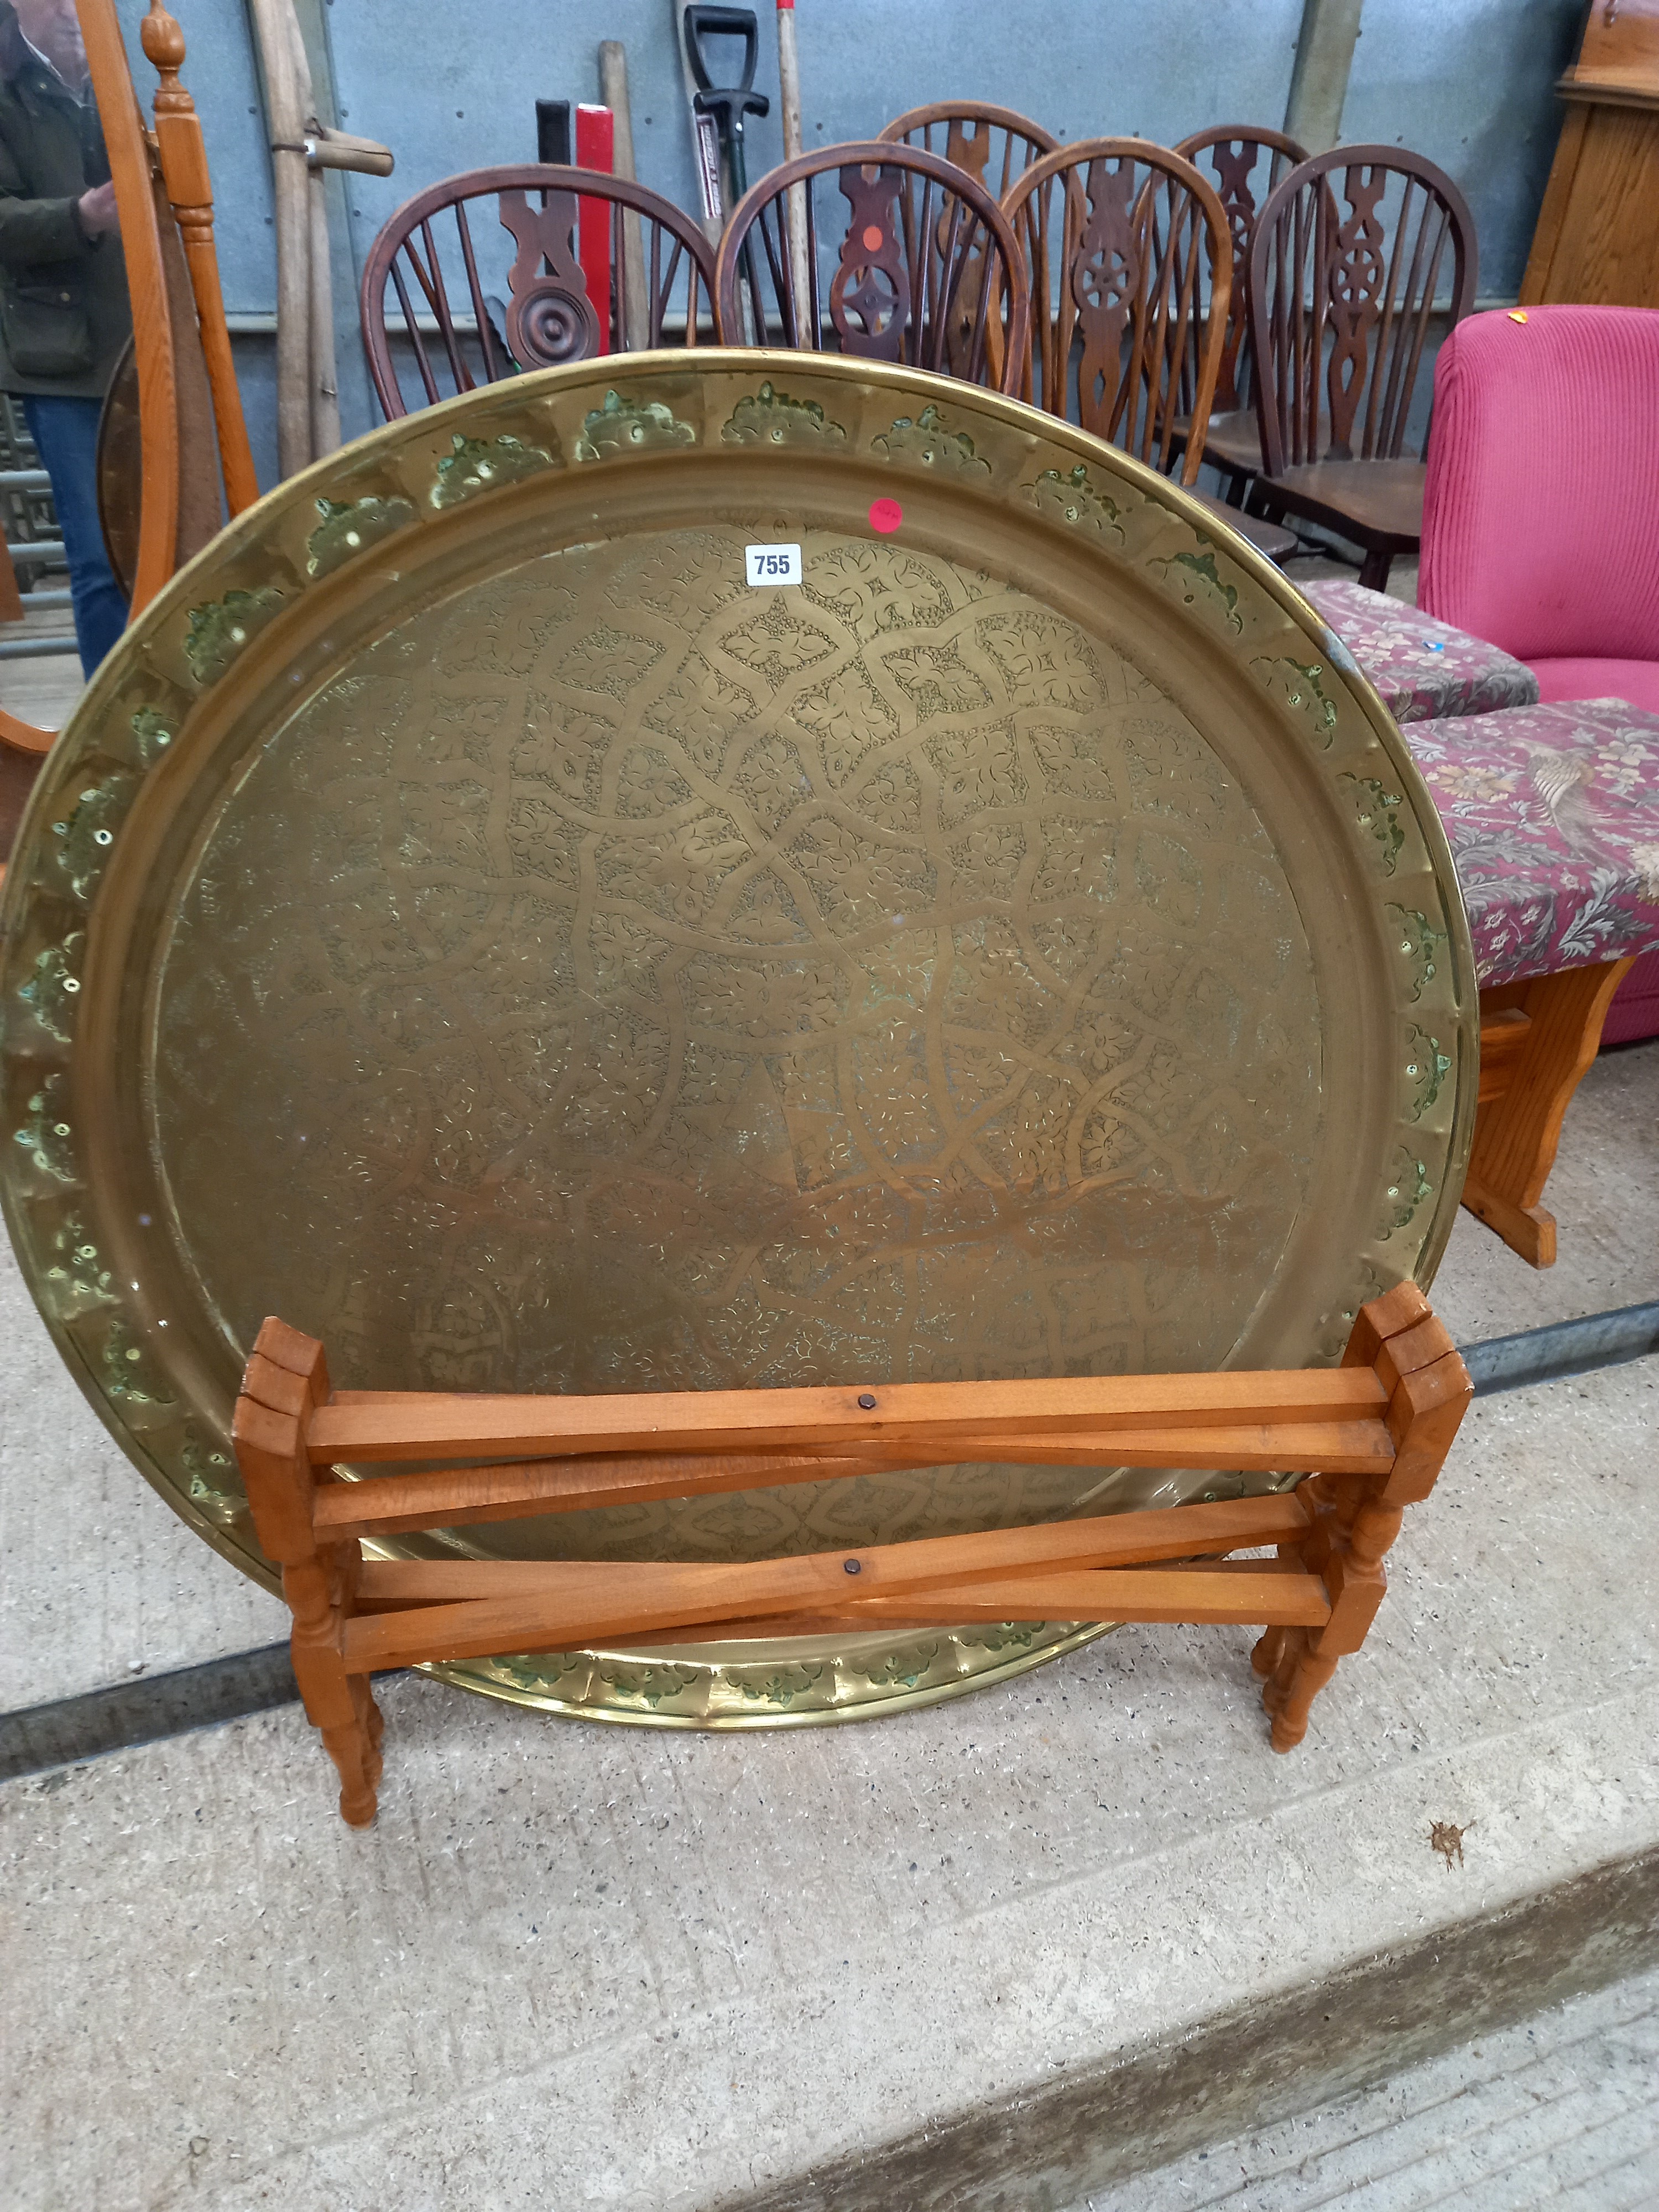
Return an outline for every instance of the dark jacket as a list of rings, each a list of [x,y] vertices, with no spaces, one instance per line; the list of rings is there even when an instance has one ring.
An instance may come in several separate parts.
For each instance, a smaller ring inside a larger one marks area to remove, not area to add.
[[[95,106],[90,96],[79,101],[27,46],[11,7],[0,3],[0,389],[16,393],[101,398],[132,326],[119,234],[90,240],[82,229],[75,204],[82,192],[108,179],[109,167]]]

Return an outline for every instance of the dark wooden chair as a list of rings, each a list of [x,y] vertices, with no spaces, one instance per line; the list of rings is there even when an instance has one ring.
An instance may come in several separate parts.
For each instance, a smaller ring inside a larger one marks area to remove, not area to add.
[[[1473,217],[1455,183],[1433,163],[1393,146],[1344,146],[1303,163],[1277,186],[1263,208],[1249,258],[1249,302],[1263,467],[1254,496],[1269,515],[1301,514],[1363,548],[1362,584],[1383,590],[1393,556],[1416,551],[1420,541],[1425,466],[1404,451],[1413,397],[1431,319],[1439,313],[1454,325],[1471,310],[1476,291],[1477,253]]]
[[[1219,198],[1193,166],[1176,155],[1136,138],[1103,138],[1071,143],[1045,156],[1016,179],[1003,203],[1021,250],[1032,307],[1032,337],[1022,396],[1126,450],[1164,474],[1180,459],[1182,483],[1193,491],[1229,328],[1232,262],[1227,218]],[[1292,536],[1195,491],[1193,495],[1275,557],[1295,546]]]
[[[362,336],[378,398],[388,420],[410,411],[391,335],[396,319],[425,404],[526,370],[612,353],[696,342],[699,314],[714,299],[714,252],[696,224],[672,203],[629,179],[574,167],[524,163],[465,172],[433,185],[397,210],[373,241],[360,289]],[[611,276],[606,297],[591,297],[578,234],[597,205],[605,210],[605,252]],[[474,227],[483,203],[488,216]]]
[[[1174,150],[1212,180],[1229,223],[1232,240],[1231,289],[1215,399],[1204,445],[1204,459],[1224,473],[1224,497],[1234,504],[1241,499],[1247,478],[1261,467],[1260,430],[1253,403],[1254,374],[1248,318],[1248,260],[1261,206],[1284,177],[1310,157],[1304,149],[1287,135],[1265,127],[1240,125],[1213,128],[1182,139]]]
[[[1014,111],[991,104],[969,101],[942,101],[915,108],[895,118],[878,135],[883,143],[907,144],[942,156],[969,173],[993,196],[1002,200],[1017,176],[1042,156],[1054,151],[1060,142],[1040,125]]]
[[[901,363],[1017,393],[1030,341],[1030,305],[1023,265],[1012,229],[999,204],[973,176],[942,156],[893,142],[869,141],[826,147],[782,165],[757,184],[734,210],[722,240],[716,267],[716,320],[722,343],[776,343],[805,350],[830,350]],[[788,213],[791,193],[805,187],[806,299],[801,300],[789,248]],[[836,267],[825,295],[819,263],[820,240],[835,240]]]

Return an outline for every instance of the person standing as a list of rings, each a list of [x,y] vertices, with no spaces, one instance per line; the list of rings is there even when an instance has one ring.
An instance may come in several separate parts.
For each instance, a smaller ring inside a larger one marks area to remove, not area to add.
[[[0,388],[20,397],[31,435],[50,477],[66,549],[77,644],[84,673],[89,677],[120,635],[129,611],[105,549],[97,499],[95,442],[103,395],[132,326],[115,197],[74,0],[0,0]]]

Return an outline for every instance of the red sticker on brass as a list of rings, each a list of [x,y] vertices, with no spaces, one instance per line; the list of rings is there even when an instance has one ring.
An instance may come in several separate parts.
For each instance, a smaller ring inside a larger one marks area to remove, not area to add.
[[[890,498],[878,498],[869,506],[868,519],[872,528],[879,534],[892,534],[900,528],[902,519],[902,510],[899,502]]]

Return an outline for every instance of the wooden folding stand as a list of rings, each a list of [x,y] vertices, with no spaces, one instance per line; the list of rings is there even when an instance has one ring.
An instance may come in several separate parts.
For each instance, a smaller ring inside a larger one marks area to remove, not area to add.
[[[1340,1369],[583,1397],[521,1397],[332,1391],[322,1344],[273,1318],[262,1327],[235,1409],[234,1439],[262,1546],[282,1569],[295,1672],[307,1712],[340,1771],[342,1815],[359,1826],[374,1818],[382,1733],[369,1675],[413,1663],[630,1640],[660,1643],[936,1622],[1030,1620],[1265,1624],[1254,1655],[1277,1751],[1302,1741],[1312,1698],[1364,1638],[1386,1588],[1382,1564],[1407,1506],[1430,1492],[1473,1391],[1465,1367],[1420,1291],[1408,1282],[1362,1309]],[[1307,1475],[1295,1489],[1260,1497],[735,1565],[364,1559],[363,1539],[612,1504],[988,1459],[1019,1463],[1176,1467]],[[495,1464],[338,1480],[332,1466],[495,1456]]]

